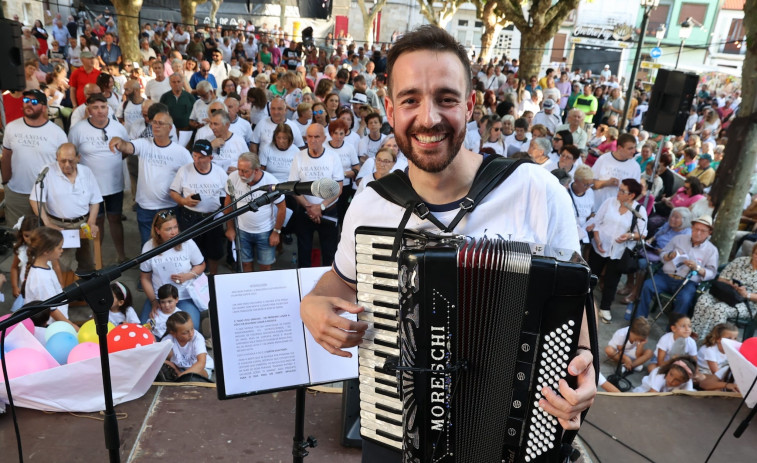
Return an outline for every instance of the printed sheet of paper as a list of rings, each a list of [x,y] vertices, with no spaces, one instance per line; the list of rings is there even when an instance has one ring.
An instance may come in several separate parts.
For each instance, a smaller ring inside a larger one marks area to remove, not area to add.
[[[81,248],[80,230],[60,230],[63,235],[63,249],[76,248]]]
[[[356,378],[358,373],[357,346],[346,350],[352,353],[351,359],[331,354],[318,344],[309,331],[305,328],[306,343],[310,381],[314,384],[339,381],[346,379]],[[301,293],[303,297],[310,292],[324,273],[330,270],[330,267],[319,267],[298,269]],[[357,321],[357,315],[348,313],[341,315],[353,321]]]
[[[296,270],[283,270],[251,273],[219,275],[214,278],[218,318],[218,325],[222,354],[225,391],[227,395],[243,394],[272,389],[291,387],[309,383],[304,330],[299,314],[300,297]]]

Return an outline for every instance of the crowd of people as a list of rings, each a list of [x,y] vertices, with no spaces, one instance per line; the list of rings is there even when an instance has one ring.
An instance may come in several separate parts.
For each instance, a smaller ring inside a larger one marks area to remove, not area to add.
[[[407,137],[389,117],[387,80],[389,44],[361,47],[345,38],[297,42],[280,28],[250,26],[230,29],[163,23],[141,25],[139,60],[124,60],[114,19],[109,14],[90,20],[56,18],[50,33],[39,24],[24,29],[25,91],[3,93],[3,149],[2,162],[6,225],[19,224],[20,243],[12,277],[14,297],[32,289],[30,268],[45,267],[51,274],[94,267],[88,241],[53,258],[57,246],[49,236],[40,248],[31,237],[38,229],[77,230],[85,226],[101,241],[106,223],[119,260],[125,260],[123,206],[135,209],[143,252],[154,248],[243,195],[242,206],[264,193],[258,189],[275,183],[330,178],[339,183],[339,192],[329,199],[306,195],[276,201],[142,263],[140,283],[148,298],[140,311],[113,310],[122,320],[159,321],[162,337],[175,309],[187,313],[189,320],[175,320],[168,332],[176,339],[200,326],[200,310],[186,288],[204,272],[215,274],[222,259],[231,259],[230,243],[238,239],[243,270],[270,270],[284,243],[296,239],[298,266],[333,264],[345,216],[354,199],[370,189],[368,183],[409,165],[401,143]],[[702,341],[724,323],[750,315],[748,302],[757,296],[757,256],[737,258],[719,277],[743,297],[735,307],[707,295],[694,302],[698,285],[718,276],[718,252],[710,242],[713,206],[707,194],[727,144],[726,130],[741,103],[739,88],[699,88],[683,135],[669,138],[643,129],[650,93],[636,82],[626,119],[623,82],[606,67],[596,76],[589,70],[549,67],[543,75],[522,75],[516,60],[500,56],[473,64],[469,86],[475,94],[462,145],[479,155],[526,158],[553,174],[568,193],[582,250],[593,272],[602,276],[599,318],[612,321],[612,303],[619,294],[627,304],[639,299],[639,316],[649,315],[655,291],[678,292],[673,312],[692,317],[694,334]],[[757,202],[745,201],[745,224],[751,229],[757,221]],[[697,367],[685,365],[659,363],[658,376]],[[663,265],[651,279],[642,279],[649,260]],[[632,371],[649,358],[639,350],[627,365]],[[631,326],[635,347],[645,336],[635,320]],[[641,262],[634,252],[640,243],[647,249]],[[52,319],[65,319],[64,310],[53,311]],[[127,178],[131,186],[132,198],[124,198]],[[317,231],[321,252],[312,252]],[[745,229],[746,242],[757,239]],[[164,299],[173,300],[163,311]]]

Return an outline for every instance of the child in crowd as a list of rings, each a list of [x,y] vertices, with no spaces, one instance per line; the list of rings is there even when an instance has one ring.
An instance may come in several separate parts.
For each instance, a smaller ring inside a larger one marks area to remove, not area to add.
[[[716,325],[707,336],[697,355],[698,365],[702,378],[699,382],[699,387],[704,390],[715,390],[738,391],[738,388],[732,379],[728,362],[721,340],[724,339],[730,339],[735,340],[738,335],[738,330],[736,326],[731,323],[722,323]]]
[[[648,367],[650,374],[655,368],[664,366],[682,356],[687,356],[696,357],[697,353],[696,343],[691,337],[691,321],[689,317],[683,314],[673,313],[669,319],[669,326],[671,330],[660,338],[657,345],[657,355],[653,357]]]
[[[653,369],[650,374],[642,379],[642,384],[633,390],[633,392],[670,392],[674,390],[694,391],[692,380],[695,374],[696,368],[696,364],[692,358],[683,356],[658,368]]]
[[[45,300],[60,293],[62,289],[58,277],[53,269],[57,263],[63,251],[63,236],[60,231],[47,227],[39,227],[32,232],[29,238],[27,253],[28,259],[26,270],[27,278],[23,285],[21,293],[25,300]],[[47,324],[57,321],[64,321],[71,324],[77,332],[79,327],[68,319],[68,304],[63,304],[52,309]]]
[[[110,287],[114,297],[114,301],[109,313],[109,322],[117,326],[123,323],[130,323],[141,324],[140,320],[132,306],[132,296],[128,288],[120,282],[116,281],[111,283]]]
[[[167,321],[169,317],[175,313],[181,311],[176,307],[179,299],[178,288],[170,284],[165,284],[159,288],[157,294],[159,302],[158,309],[150,314],[151,331],[155,336],[157,340],[161,340],[165,334],[167,329]]]
[[[188,374],[195,373],[209,379],[213,369],[213,359],[208,357],[204,338],[194,327],[191,317],[185,312],[178,311],[169,317],[166,324],[167,333],[162,341],[172,342],[172,349],[164,363],[172,368],[178,377]]]
[[[649,335],[650,329],[649,323],[645,317],[638,317],[633,321],[629,327],[622,328],[616,331],[605,349],[605,352],[610,360],[617,363],[619,361],[618,357],[630,328],[630,332],[622,360],[623,366],[623,372],[637,371],[638,372],[642,371],[644,363],[652,358],[653,354],[652,349],[644,349]]]
[[[39,218],[35,215],[31,214],[20,219],[20,224],[18,225],[17,238],[13,248],[14,252],[14,256],[10,272],[10,277],[13,296],[16,298],[11,308],[11,312],[17,311],[24,303],[24,298],[21,294],[21,289],[26,278],[26,274],[28,261],[28,243],[34,229],[39,228]],[[60,275],[60,270],[56,261],[54,268],[56,274]]]

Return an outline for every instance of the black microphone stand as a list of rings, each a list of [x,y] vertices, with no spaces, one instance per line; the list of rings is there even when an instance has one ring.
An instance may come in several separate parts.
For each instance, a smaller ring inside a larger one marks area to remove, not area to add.
[[[235,234],[235,238],[234,242],[236,249],[236,257],[235,262],[236,266],[236,270],[239,274],[243,272],[243,264],[241,260],[241,238],[239,232],[238,222],[237,218],[233,218],[233,223]],[[230,206],[232,207],[232,210],[236,210],[235,191],[232,182],[229,178],[228,183],[229,181],[228,187],[231,200]]]
[[[250,210],[255,213],[262,206],[270,204],[283,194],[280,190],[263,194],[242,208],[235,209],[216,219],[212,218],[217,214],[212,214],[187,230],[162,244],[126,262],[83,275],[77,281],[63,289],[63,291],[37,305],[25,307],[14,313],[8,318],[0,322],[0,332],[50,307],[58,306],[69,302],[82,300],[88,303],[94,312],[97,333],[99,337],[99,341],[105,409],[104,428],[106,447],[109,453],[109,462],[120,463],[120,443],[118,425],[113,402],[107,340],[107,332],[108,314],[113,301],[110,283],[118,278],[126,270],[150,259],[188,240],[204,233]],[[233,202],[228,206],[220,208],[219,213],[237,203]],[[252,192],[252,191],[240,197],[237,202]]]

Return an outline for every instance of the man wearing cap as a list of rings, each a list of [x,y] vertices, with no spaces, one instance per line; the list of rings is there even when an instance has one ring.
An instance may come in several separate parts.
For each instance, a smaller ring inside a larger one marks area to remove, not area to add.
[[[95,176],[89,168],[83,165],[79,165],[80,157],[74,145],[70,143],[64,143],[57,149],[55,161],[44,167],[48,172],[43,182],[38,182],[31,193],[29,201],[34,214],[39,215],[43,225],[59,230],[80,230],[83,224],[88,224],[93,238],[100,239],[96,219],[102,198]],[[90,271],[94,270],[94,259],[88,239],[82,239],[78,248],[65,249],[60,259],[60,265],[63,270]],[[78,265],[74,267],[74,260]]]
[[[80,55],[82,66],[74,71],[71,75],[69,80],[70,92],[70,96],[74,108],[86,102],[86,97],[84,94],[84,86],[90,83],[94,85],[101,71],[94,68],[94,63],[95,57],[93,53],[88,50],[83,50]]]
[[[198,139],[193,146],[192,153],[193,162],[179,168],[170,186],[170,196],[179,206],[178,221],[180,230],[185,230],[218,210],[225,201],[227,176],[224,170],[213,163],[213,148],[208,140]],[[223,257],[224,249],[224,234],[223,227],[219,226],[193,238],[208,264],[208,271],[213,275],[217,273],[218,261]]]
[[[85,85],[83,94],[84,98],[79,106],[74,109],[70,116],[70,127],[73,127],[81,121],[87,119],[89,116],[86,103],[88,98],[92,95],[102,93],[101,88],[96,84],[90,84]],[[108,107],[108,117],[117,120],[110,104]]]
[[[540,124],[544,125],[553,136],[556,132],[556,128],[562,123],[561,117],[558,115],[559,109],[556,104],[552,99],[546,98],[542,105],[542,110],[535,114],[533,121],[533,125]]]
[[[184,89],[184,79],[181,73],[174,73],[168,79],[170,87],[170,91],[163,94],[160,98],[160,102],[167,106],[172,117],[175,125],[179,131],[193,130],[190,126],[190,115],[197,99]]]
[[[247,212],[237,217],[237,229],[233,220],[228,220],[225,234],[230,242],[234,242],[237,233],[240,234],[241,249],[239,251],[244,272],[253,272],[253,262],[256,261],[260,271],[270,270],[276,258],[276,248],[280,242],[280,236],[286,214],[286,208],[283,195],[270,204],[262,207],[256,212]],[[236,170],[229,175],[229,183],[233,191],[227,185],[227,193],[225,205],[229,205],[233,197],[238,198],[257,188],[278,183],[277,177],[261,169],[258,155],[250,152],[245,152],[238,157]],[[251,201],[262,195],[264,191],[259,191],[251,194],[239,202],[237,208],[243,208]]]
[[[137,217],[142,245],[150,239],[152,220],[159,210],[176,209],[176,203],[170,196],[170,186],[179,168],[192,162],[192,158],[189,153],[184,147],[172,142],[169,135],[173,124],[170,114],[165,110],[154,115],[151,121],[153,138],[139,138],[129,142],[118,137],[112,138],[109,143],[110,150],[114,152],[119,151],[124,154],[129,155],[134,154],[139,157],[138,183],[136,191]],[[165,106],[157,103],[152,106]]]
[[[105,68],[109,63],[114,62],[121,64],[122,60],[122,55],[120,47],[113,43],[114,37],[111,32],[107,32],[104,37],[104,42],[98,49],[97,57],[101,68]]]
[[[708,153],[699,154],[698,164],[697,168],[690,172],[688,175],[696,177],[700,180],[702,186],[706,188],[711,186],[715,177],[715,170],[710,166],[713,159],[712,155]]]
[[[276,97],[270,103],[269,107],[271,116],[260,121],[253,130],[251,152],[258,153],[261,147],[272,142],[273,138],[273,133],[278,124],[284,123],[292,129],[294,146],[301,148],[305,146],[299,129],[293,120],[286,119],[286,102],[280,97]]]
[[[126,130],[120,123],[109,118],[107,100],[100,92],[89,96],[87,103],[87,110],[89,114],[89,118],[80,122],[71,128],[69,135],[69,140],[75,147],[81,158],[81,164],[88,167],[91,171],[97,173],[97,183],[100,193],[103,197],[103,202],[98,211],[96,222],[99,229],[103,230],[105,217],[107,213],[110,234],[115,246],[119,263],[126,259],[124,245],[122,218],[124,182],[123,169],[123,160],[126,156],[120,153],[114,153],[110,151],[108,142],[113,138],[117,137],[128,141],[129,137]],[[102,241],[102,235],[98,238]]]
[[[606,78],[604,79],[609,81],[612,75],[609,64],[605,64],[603,69],[600,73],[600,76]]]
[[[5,205],[6,223],[11,227],[22,217],[32,213],[29,197],[39,173],[47,165],[55,161],[56,148],[67,142],[65,133],[59,126],[49,121],[46,95],[40,90],[28,90],[23,92],[23,117],[15,120],[7,124],[3,141],[3,149],[0,164],[5,195]]]
[[[708,215],[703,215],[692,221],[691,235],[682,234],[674,237],[664,248],[661,253],[664,264],[662,273],[658,272],[652,280],[648,280],[644,283],[640,297],[638,309],[638,316],[644,317],[648,316],[650,307],[655,297],[655,283],[657,292],[675,293],[688,277],[685,284],[676,297],[673,303],[675,313],[688,314],[693,302],[698,284],[703,281],[712,280],[717,275],[718,257],[718,250],[708,239],[712,233],[712,217]]]

